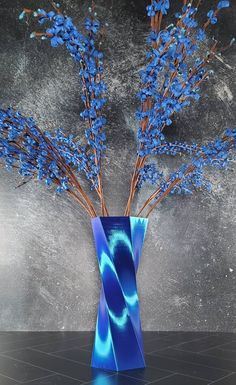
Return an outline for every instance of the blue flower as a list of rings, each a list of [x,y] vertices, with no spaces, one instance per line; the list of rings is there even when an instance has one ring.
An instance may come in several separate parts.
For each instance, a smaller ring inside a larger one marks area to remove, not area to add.
[[[230,6],[230,2],[226,0],[222,0],[221,2],[220,0],[217,6],[217,9],[221,9],[226,8]]]
[[[51,40],[51,45],[52,47],[56,47],[60,45],[63,45],[64,43],[63,39],[60,37],[54,36]]]
[[[187,14],[187,16],[183,18],[183,23],[189,28],[193,28],[197,27],[198,24],[196,20],[195,20],[189,16]]]
[[[93,20],[89,18],[86,18],[84,25],[85,25],[86,30],[87,30],[95,34],[97,33],[100,27],[100,24],[98,20]]]
[[[159,0],[157,3],[156,8],[157,6],[157,10],[161,11],[163,15],[167,14],[167,12],[170,6],[170,4],[169,0]]]
[[[204,30],[200,28],[197,32],[196,35],[197,40],[202,41],[204,41],[206,39],[206,35]]]
[[[147,6],[147,13],[149,17],[153,17],[159,10],[163,15],[167,14],[167,12],[170,6],[170,4],[169,0],[158,0],[160,1],[153,0],[151,5]]]
[[[210,10],[207,14],[207,15],[209,19],[211,24],[216,24],[217,22],[217,17],[215,16],[215,12],[212,10]]]
[[[59,14],[55,16],[54,19],[54,20],[57,25],[63,25],[65,20],[64,16],[60,14]]]
[[[139,191],[142,187],[144,183],[148,183],[152,185],[155,185],[163,177],[163,173],[157,170],[155,163],[145,165],[142,169],[139,170],[139,179],[137,184],[137,188]]]
[[[151,17],[155,16],[156,13],[155,8],[152,3],[151,5],[147,6],[147,13],[149,17]]]

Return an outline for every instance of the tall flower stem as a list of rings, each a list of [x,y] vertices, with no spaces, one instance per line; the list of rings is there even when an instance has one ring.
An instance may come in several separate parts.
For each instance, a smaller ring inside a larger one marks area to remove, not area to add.
[[[98,158],[96,149],[93,149],[94,156],[95,160],[95,165],[100,168],[98,176],[97,175],[98,181],[98,187],[94,187],[99,197],[101,204],[101,211],[103,216],[108,215],[108,211],[105,202],[102,183],[101,163],[101,158],[99,161]],[[86,99],[84,102],[85,107],[89,109],[91,106],[89,94],[87,89],[86,82],[84,76],[81,77],[84,90],[85,97]],[[82,70],[85,68],[85,61],[81,61],[80,65]],[[88,127],[92,129],[92,122],[90,118],[88,121]],[[92,135],[93,140],[94,139],[94,135]]]
[[[37,128],[40,133],[44,139],[45,141],[51,149],[53,153],[55,153],[58,158],[61,162],[67,173],[71,179],[74,185],[78,190],[81,195],[84,199],[88,207],[92,217],[96,217],[97,215],[94,207],[92,202],[88,196],[83,189],[81,185],[70,167],[66,164],[65,163],[58,152],[54,147],[50,140],[49,140],[39,128]]]
[[[139,177],[139,171],[143,166],[147,158],[147,156],[141,157],[138,155],[136,161],[133,176],[132,174],[130,193],[128,198],[128,202],[125,211],[125,215],[130,215],[131,208],[132,202],[134,198],[135,193]],[[208,55],[207,56],[199,66],[191,71],[188,78],[188,81],[192,79],[192,78],[200,69],[205,67],[209,62],[211,59],[215,57],[217,49],[217,42],[215,42]],[[207,71],[203,76],[201,80],[200,80],[194,84],[194,88],[199,86],[205,79],[209,74]],[[174,78],[174,72],[170,82],[167,87],[164,91],[163,97],[165,97]],[[144,123],[142,126],[142,130],[148,130],[152,127],[149,125],[147,126],[144,121]],[[183,101],[186,99],[181,94],[179,98],[178,99],[179,101]],[[145,208],[149,201],[149,197],[148,199],[144,204]],[[165,127],[165,125],[164,124],[161,130],[162,132]],[[184,84],[183,87],[183,92],[186,86]],[[178,62],[177,65],[179,64]]]
[[[147,157],[141,157],[138,153],[136,160],[134,169],[131,180],[129,196],[128,199],[124,214],[126,216],[130,215],[132,203],[134,198],[139,177],[139,171],[141,167],[143,167]],[[161,27],[162,16],[162,12],[157,12],[155,16],[152,16],[150,22],[152,32],[158,33],[160,31]],[[146,101],[142,105],[142,111],[144,112],[150,110],[152,106],[153,102],[151,97],[148,97]],[[144,133],[148,128],[148,119],[146,116],[141,123],[141,128]],[[161,56],[163,56],[166,51],[172,42],[172,40],[166,43],[165,47]],[[153,41],[152,45],[154,49],[158,49],[158,43]],[[182,19],[185,15],[185,13],[179,21],[178,21],[177,25],[180,25]],[[140,147],[142,150],[142,143]]]

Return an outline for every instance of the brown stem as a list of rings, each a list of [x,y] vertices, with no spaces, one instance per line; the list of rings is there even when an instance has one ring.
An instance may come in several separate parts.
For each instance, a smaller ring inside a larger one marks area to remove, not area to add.
[[[140,164],[144,164],[146,157],[140,157],[138,154],[137,156],[134,169],[131,180],[130,189],[127,205],[126,206],[124,215],[130,215],[132,202],[134,198],[135,193],[139,175],[138,173],[140,168]],[[157,14],[153,17],[151,17],[151,28],[154,32],[158,30],[158,23],[162,21],[161,20],[162,15],[160,12],[160,17],[158,20],[158,14]],[[152,105],[152,99],[148,98],[146,102],[144,103],[142,107],[142,111],[146,111],[146,108],[150,109]],[[161,56],[161,58],[172,43],[174,38],[169,41],[171,42],[166,43],[165,47]],[[147,120],[147,118],[142,121],[142,126],[141,126],[143,131],[147,129],[148,118]],[[177,23],[177,25],[181,25],[182,19],[185,15],[186,15],[187,11],[183,14],[181,18]],[[153,48],[157,48],[158,44],[154,43],[153,44]]]
[[[93,214],[92,216],[90,211],[80,198],[75,192],[71,190],[67,190],[67,193],[75,199],[84,209],[88,214],[91,217],[93,217]]]
[[[159,203],[172,191],[175,186],[181,182],[182,178],[177,178],[176,180],[172,182],[165,192],[161,195],[161,197],[157,199],[155,203],[152,205],[151,206],[147,213],[146,217],[149,217],[150,214]],[[186,176],[196,168],[192,165],[190,165],[186,171],[184,175]],[[153,197],[152,200],[159,194],[160,190],[159,188],[157,193],[156,191],[153,195],[152,193]],[[142,208],[139,212],[139,215],[143,210]]]
[[[58,14],[62,15],[62,13],[58,7],[56,5],[54,1],[48,0],[51,5]]]
[[[53,146],[51,142],[37,126],[37,129],[42,136],[45,141],[48,145],[51,150],[56,156],[65,170],[66,173],[72,181],[72,182],[86,202],[91,212],[92,216],[97,216],[93,205],[92,202],[88,196],[83,189],[75,175],[72,170],[64,161],[61,157],[61,156],[54,146]]]
[[[203,29],[206,30],[206,29],[210,24],[210,19],[208,19],[203,26]],[[216,9],[214,13],[214,16],[217,16],[219,12],[219,9]]]
[[[99,175],[97,176],[98,180],[98,188],[96,188],[96,193],[97,191],[101,204],[101,208],[102,214],[103,216],[108,215],[108,211],[105,202],[103,191],[102,181],[101,170],[101,161],[98,161],[96,149],[93,149],[94,156],[95,160],[95,165],[100,167]],[[90,108],[91,104],[90,96],[89,95],[86,84],[86,81],[83,75],[82,77],[82,81],[84,89],[86,99],[84,103],[85,104],[85,108]],[[82,69],[86,68],[85,67],[85,62],[83,56],[82,57],[83,61],[80,64]],[[89,118],[88,123],[89,128],[93,127],[92,126],[92,122]],[[94,135],[92,134],[91,136],[93,140],[94,139]]]
[[[150,214],[159,203],[172,191],[173,187],[181,182],[183,178],[177,178],[176,180],[172,182],[168,188],[156,201],[150,208],[147,213],[146,217],[148,217]],[[141,208],[136,216],[140,216],[140,215],[143,211],[151,202],[151,201],[155,199],[161,191],[160,187],[153,192],[153,193],[147,200]],[[224,142],[228,142],[230,146],[229,149],[231,149],[234,145],[234,139],[223,135],[222,139]],[[196,167],[192,164],[190,164],[186,170],[184,174],[184,178],[186,176],[193,171]],[[201,156],[204,160],[207,157],[203,154]],[[170,182],[170,180],[167,181]]]

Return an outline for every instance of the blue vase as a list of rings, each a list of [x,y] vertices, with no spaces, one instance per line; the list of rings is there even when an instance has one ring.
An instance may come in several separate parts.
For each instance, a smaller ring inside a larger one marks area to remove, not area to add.
[[[145,367],[139,305],[139,301],[137,291],[136,276],[148,222],[148,219],[133,217],[98,217],[92,219],[92,225],[102,284],[99,303],[95,337],[91,366],[93,367],[117,371],[127,370]]]

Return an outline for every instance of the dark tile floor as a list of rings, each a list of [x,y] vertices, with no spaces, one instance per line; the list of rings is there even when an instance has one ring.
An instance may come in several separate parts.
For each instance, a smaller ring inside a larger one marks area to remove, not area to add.
[[[77,385],[81,384],[100,385],[144,385],[149,384],[156,385],[206,385],[210,384],[221,385],[236,385],[236,334],[224,333],[160,332],[144,332],[144,345],[147,368],[143,370],[135,370],[118,373],[90,369],[90,362],[93,337],[93,333],[89,332],[0,332],[0,385],[14,385],[18,384],[39,385]]]

